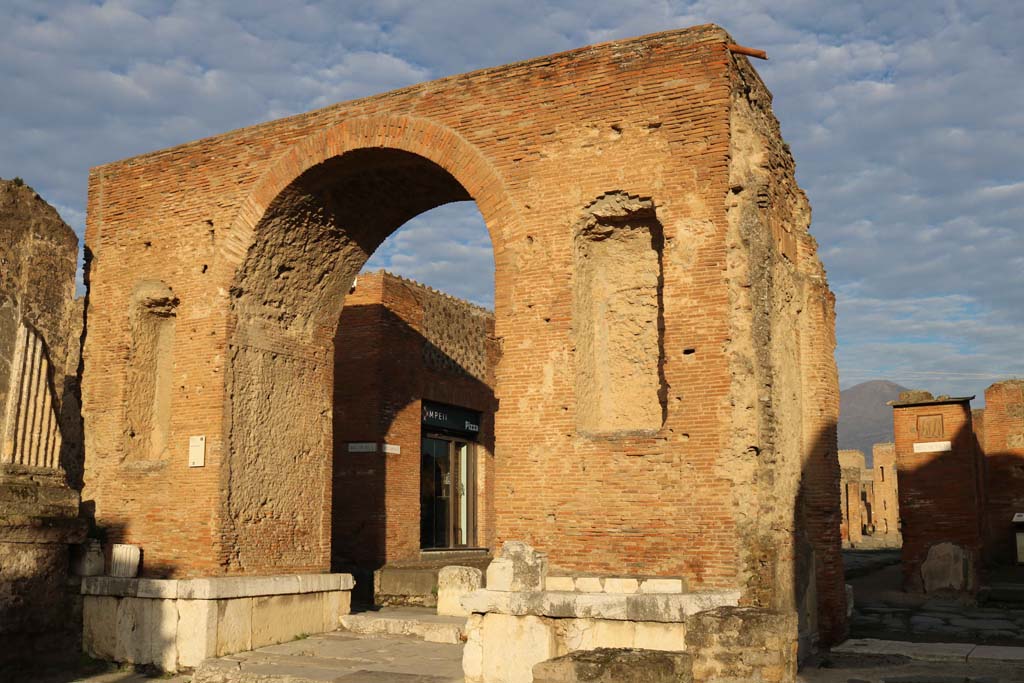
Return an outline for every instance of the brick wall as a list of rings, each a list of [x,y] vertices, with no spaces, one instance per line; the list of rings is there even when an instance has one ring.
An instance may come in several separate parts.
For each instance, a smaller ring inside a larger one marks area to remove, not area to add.
[[[969,399],[934,399],[923,392],[915,392],[916,396],[903,396],[894,406],[895,457],[898,474],[898,494],[903,537],[902,562],[905,586],[910,590],[923,590],[921,567],[933,545],[951,543],[963,548],[972,564],[975,576],[980,567],[982,525],[979,482],[981,461],[974,437]],[[935,445],[943,442],[949,442],[949,448]]]
[[[481,430],[477,437],[477,539],[480,546],[489,547],[493,530],[493,418],[493,370],[496,364],[493,317],[488,311],[383,271],[359,275],[356,288],[347,295],[335,342],[332,565],[376,568],[388,562],[418,558],[420,547],[420,461],[421,407],[423,399],[469,408],[482,413]],[[348,453],[347,445],[351,442],[372,442],[399,446],[401,453]]]
[[[554,566],[608,573],[684,576],[692,588],[740,587],[749,604],[813,611],[826,641],[844,632],[835,433],[839,396],[834,358],[834,303],[809,230],[810,212],[771,108],[771,96],[746,58],[729,53],[730,36],[715,26],[704,26],[592,47],[444,79],[255,126],[94,169],[90,175],[87,241],[92,253],[84,399],[89,432],[86,493],[114,538],[143,544],[147,572],[185,575],[325,571],[331,559],[334,341],[344,295],[371,252],[407,219],[444,202],[474,198],[489,228],[495,253],[495,333],[498,343],[493,491],[495,541],[520,538],[548,552]],[[657,363],[641,357],[637,366],[656,370],[660,421],[598,434],[578,431],[578,353],[573,316],[577,230],[595,203],[614,194],[647,203],[661,232],[655,316]],[[167,453],[145,467],[123,461],[129,295],[140,279],[165,283],[178,299]],[[187,467],[188,436],[207,435],[206,466]]]
[[[1009,380],[992,384],[985,392],[985,405],[982,429],[976,428],[984,454],[986,485],[986,504],[984,512],[987,524],[986,545],[986,557],[994,562],[1003,564],[1017,561],[1012,517],[1016,512],[1024,512],[1024,380]]]

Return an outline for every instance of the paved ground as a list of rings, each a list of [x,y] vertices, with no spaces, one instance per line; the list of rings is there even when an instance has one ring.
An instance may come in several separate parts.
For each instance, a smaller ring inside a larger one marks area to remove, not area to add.
[[[855,595],[855,609],[850,623],[851,637],[915,641],[1024,645],[1024,604],[990,603],[981,606],[954,600],[930,599],[926,596],[904,593],[901,589],[901,566],[893,565],[847,580],[853,586]]]
[[[805,665],[797,675],[798,683],[1021,683],[1024,679],[1024,668],[1002,663],[930,662],[910,660],[900,656],[874,657],[832,654],[821,657]]]
[[[346,683],[459,683],[463,681],[461,660],[462,645],[430,643],[413,638],[396,636],[367,636],[342,632],[333,632],[205,662],[195,673],[192,683],[230,683],[264,681],[286,681]]]
[[[219,659],[203,667],[193,675],[149,676],[127,670],[118,670],[95,663],[82,663],[92,667],[89,675],[64,674],[56,677],[20,679],[34,683],[193,683],[415,683],[461,683],[461,646],[430,643],[406,637],[369,637],[336,631]],[[1024,683],[1024,649],[985,648],[982,658],[970,656],[981,651],[977,646],[864,641],[868,645],[847,647],[854,652],[834,652],[820,656],[807,663],[797,676],[800,683]]]
[[[901,559],[901,551],[897,549],[843,549],[842,554],[845,576],[847,580],[872,573],[888,566],[899,564]]]

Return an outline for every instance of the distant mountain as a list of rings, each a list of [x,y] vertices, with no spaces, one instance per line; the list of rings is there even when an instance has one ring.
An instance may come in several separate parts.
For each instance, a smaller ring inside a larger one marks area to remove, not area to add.
[[[898,399],[899,393],[908,389],[890,381],[880,380],[872,380],[848,388],[840,392],[840,417],[838,427],[838,441],[840,449],[857,449],[864,452],[870,465],[872,446],[876,443],[893,441],[892,409],[886,402]]]

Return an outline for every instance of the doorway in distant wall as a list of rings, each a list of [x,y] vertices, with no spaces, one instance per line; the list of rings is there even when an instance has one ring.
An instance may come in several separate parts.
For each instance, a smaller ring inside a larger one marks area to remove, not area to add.
[[[428,550],[475,547],[477,542],[476,535],[476,453],[475,434],[479,431],[480,413],[456,407],[424,401],[421,446],[421,499],[420,504],[421,526],[421,549]]]

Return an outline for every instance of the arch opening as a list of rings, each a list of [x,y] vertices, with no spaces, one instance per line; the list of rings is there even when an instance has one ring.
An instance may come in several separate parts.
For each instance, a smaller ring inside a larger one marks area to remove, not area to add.
[[[462,522],[443,546],[478,547],[491,530],[490,508],[484,494],[492,482],[495,343],[493,314],[412,282],[381,274],[373,288],[359,272],[384,240],[412,218],[444,204],[474,200],[461,182],[438,163],[399,148],[357,148],[317,164],[300,174],[273,199],[253,230],[253,237],[230,291],[233,325],[227,382],[229,394],[228,441],[221,483],[228,491],[222,512],[221,561],[230,573],[372,569],[394,559],[415,559],[424,548],[421,507],[426,406],[443,405],[470,411],[476,432],[461,433],[442,427],[430,432],[431,439],[446,435],[452,445],[463,503],[453,509]],[[458,449],[473,451],[475,457],[459,460]]]

